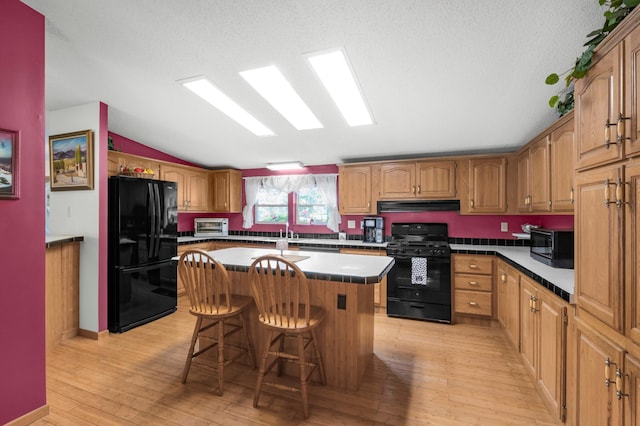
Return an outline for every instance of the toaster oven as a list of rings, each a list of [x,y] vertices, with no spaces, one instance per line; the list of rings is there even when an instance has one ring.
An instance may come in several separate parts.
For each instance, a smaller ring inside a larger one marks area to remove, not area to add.
[[[194,237],[200,237],[228,236],[228,218],[194,218]]]

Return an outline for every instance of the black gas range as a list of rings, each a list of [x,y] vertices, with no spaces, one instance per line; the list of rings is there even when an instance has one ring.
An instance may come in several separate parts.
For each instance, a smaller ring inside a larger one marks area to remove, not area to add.
[[[451,253],[448,241],[448,225],[444,223],[393,223],[391,227],[392,234],[386,250],[388,256],[394,257],[396,263],[387,277],[387,316],[435,321],[447,323],[451,323]]]

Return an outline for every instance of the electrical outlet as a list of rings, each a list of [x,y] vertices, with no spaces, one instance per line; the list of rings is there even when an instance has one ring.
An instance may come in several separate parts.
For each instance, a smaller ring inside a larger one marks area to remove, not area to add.
[[[348,229],[355,229],[356,227],[356,221],[354,220],[349,220],[348,219],[347,224]]]
[[[360,229],[364,229],[364,221],[360,221]]]
[[[508,222],[501,222],[501,232],[508,232]]]
[[[344,294],[338,294],[337,297],[337,309],[346,310],[346,295]]]

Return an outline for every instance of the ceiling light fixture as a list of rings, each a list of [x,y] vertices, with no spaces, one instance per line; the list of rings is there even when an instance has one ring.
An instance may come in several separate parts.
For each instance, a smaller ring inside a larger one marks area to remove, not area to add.
[[[266,164],[266,168],[272,170],[291,170],[302,169],[304,166],[302,162],[297,161],[295,162],[272,163],[270,163]]]
[[[274,65],[240,72],[241,76],[282,115],[298,130],[302,130],[322,128],[323,126],[287,80],[278,69]]]
[[[203,76],[178,81],[182,85],[196,94],[244,127],[253,133],[258,136],[270,136],[275,134],[270,129],[265,126],[221,91],[209,80]]]
[[[345,52],[342,49],[334,50],[305,55],[311,65],[333,99],[344,118],[350,126],[357,126],[373,124],[373,119],[365,102],[354,72],[348,60]]]

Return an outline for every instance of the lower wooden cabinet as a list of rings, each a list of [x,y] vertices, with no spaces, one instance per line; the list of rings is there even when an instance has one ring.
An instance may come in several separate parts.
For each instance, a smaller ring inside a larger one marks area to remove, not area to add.
[[[566,416],[565,408],[566,388],[566,371],[568,304],[562,301],[526,276],[520,275],[520,304],[521,322],[520,351],[525,365],[533,378],[548,409],[559,419],[564,420]]]
[[[511,341],[515,348],[519,349],[520,345],[520,305],[519,301],[520,293],[520,273],[503,261],[498,259],[497,264],[497,278],[496,282],[497,296],[497,318],[509,340]]]
[[[575,361],[574,406],[574,415],[573,424],[578,425],[621,425],[623,420],[622,415],[623,400],[616,397],[615,389],[616,369],[623,369],[624,354],[623,349],[600,333],[593,329],[581,319],[576,318],[576,351],[577,357]],[[605,368],[608,363],[609,367]]]
[[[47,351],[59,344],[65,339],[77,335],[79,331],[79,273],[80,251],[79,242],[70,242],[46,248],[45,263],[46,278],[45,283],[46,302],[45,306],[46,316],[46,345]]]
[[[453,278],[453,304],[454,322],[461,322],[467,318],[485,320],[491,320],[493,316],[493,266],[494,256],[482,255],[454,254],[452,258]]]

